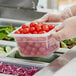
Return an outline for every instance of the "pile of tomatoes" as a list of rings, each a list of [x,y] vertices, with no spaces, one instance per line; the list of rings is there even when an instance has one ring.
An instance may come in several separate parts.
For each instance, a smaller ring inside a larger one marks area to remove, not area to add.
[[[15,34],[43,34],[50,31],[55,28],[55,25],[43,24],[42,24],[31,22],[29,25],[29,26],[25,24],[23,25],[22,26],[20,29],[15,32]]]
[[[58,47],[58,46],[55,42],[54,44],[50,46],[51,45],[47,42],[28,42],[30,43],[26,42],[18,42],[18,46],[20,46],[19,49],[20,56],[21,55],[25,57],[26,56],[31,56],[40,57],[49,56],[50,54],[51,53],[55,51]]]
[[[38,57],[49,56],[50,54],[51,53],[55,51],[58,47],[58,45],[55,39],[50,35],[46,38],[47,37],[16,37],[16,39],[19,49],[19,53],[23,56],[33,56]],[[42,24],[38,24],[33,22],[29,24],[29,26],[25,24],[21,26],[22,27],[13,33],[17,34],[42,34],[47,33],[56,27],[54,26],[56,25]]]

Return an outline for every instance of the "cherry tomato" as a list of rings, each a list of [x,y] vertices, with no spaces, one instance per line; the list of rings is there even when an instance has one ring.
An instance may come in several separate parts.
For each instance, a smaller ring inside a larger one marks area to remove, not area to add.
[[[28,42],[28,45],[33,46],[34,43],[32,42]]]
[[[46,47],[45,48],[47,47],[47,42],[43,42],[41,43],[42,47]]]
[[[25,23],[23,26],[22,24],[22,29],[24,29],[28,27]]]
[[[31,48],[31,46],[27,46],[26,49],[28,52],[31,51],[32,46]]]
[[[23,28],[23,33],[26,34],[30,33],[29,32],[29,28],[25,28],[24,30]]]
[[[36,27],[38,25],[36,23],[32,22],[30,23],[30,27]]]
[[[38,50],[34,47],[32,47],[32,50]]]
[[[50,25],[44,24],[40,27],[42,27],[43,31],[49,32],[49,26]]]
[[[37,34],[37,31],[34,31],[33,34]]]
[[[51,30],[55,28],[55,25],[49,25],[49,29]]]
[[[41,56],[41,53],[38,51],[36,54],[36,56]]]
[[[30,27],[30,29],[29,29],[32,34],[35,30],[35,27]]]
[[[46,33],[46,31],[41,31],[37,34],[42,34]]]
[[[17,42],[18,46],[24,48],[25,48],[27,44],[24,42]]]
[[[35,54],[36,53],[32,52],[31,51],[30,56],[35,56]]]
[[[45,56],[49,56],[50,55],[50,51],[46,50],[48,51],[46,51],[42,54]]]
[[[32,51],[30,52],[36,53],[37,49],[37,48],[32,47]]]
[[[41,26],[37,26],[36,29],[37,32],[43,31],[42,30]]]
[[[23,33],[23,29],[21,28],[18,30],[20,33],[21,35]]]
[[[37,48],[39,48],[41,43],[36,43],[33,45]]]
[[[16,34],[20,34],[20,32],[18,31],[13,32]]]
[[[23,54],[23,55],[28,56],[29,55],[28,51],[25,50]]]
[[[39,50],[42,54],[46,49],[44,47],[40,47]]]

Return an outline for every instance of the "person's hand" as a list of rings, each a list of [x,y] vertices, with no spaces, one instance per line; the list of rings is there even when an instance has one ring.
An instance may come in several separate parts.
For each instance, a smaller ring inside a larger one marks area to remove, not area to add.
[[[45,23],[45,22],[61,22],[70,17],[74,16],[74,12],[76,14],[76,11],[74,10],[74,7],[76,7],[76,5],[73,5],[72,7],[68,7],[62,11],[60,12],[56,12],[56,13],[53,12],[53,13],[48,13],[43,16],[43,17],[40,18],[40,19],[38,19],[32,22],[37,22],[37,23]],[[76,8],[75,9],[76,9]]]
[[[64,21],[61,25],[62,26],[55,29],[56,31],[53,35],[53,36],[56,40],[61,41],[67,39],[76,38],[76,17],[72,17]]]
[[[61,14],[57,13],[59,14],[49,13],[48,13],[46,14],[42,17],[41,18],[34,21],[32,21],[36,23],[40,23],[51,22],[59,22],[64,20],[61,18]]]

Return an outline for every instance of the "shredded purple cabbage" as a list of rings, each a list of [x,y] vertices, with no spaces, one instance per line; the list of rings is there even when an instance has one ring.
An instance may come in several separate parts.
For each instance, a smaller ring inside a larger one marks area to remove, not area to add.
[[[4,64],[6,63],[2,62],[0,64],[0,73],[9,74],[16,76],[32,76],[37,72],[39,71],[38,68],[34,67],[28,68],[22,68],[22,66],[17,67],[16,65],[13,66],[9,64]]]

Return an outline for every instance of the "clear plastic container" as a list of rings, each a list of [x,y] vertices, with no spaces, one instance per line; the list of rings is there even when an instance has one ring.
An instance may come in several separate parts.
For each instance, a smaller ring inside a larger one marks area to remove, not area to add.
[[[17,43],[19,50],[20,55],[24,57],[30,56],[31,57],[43,57],[48,56],[52,53],[56,51],[59,47],[59,42],[56,40],[54,40],[56,39],[52,37],[52,35],[54,32],[54,30],[51,31],[47,33],[43,34],[15,34],[13,33],[22,27],[19,28],[11,33],[10,32],[9,36],[13,36],[15,39]]]

